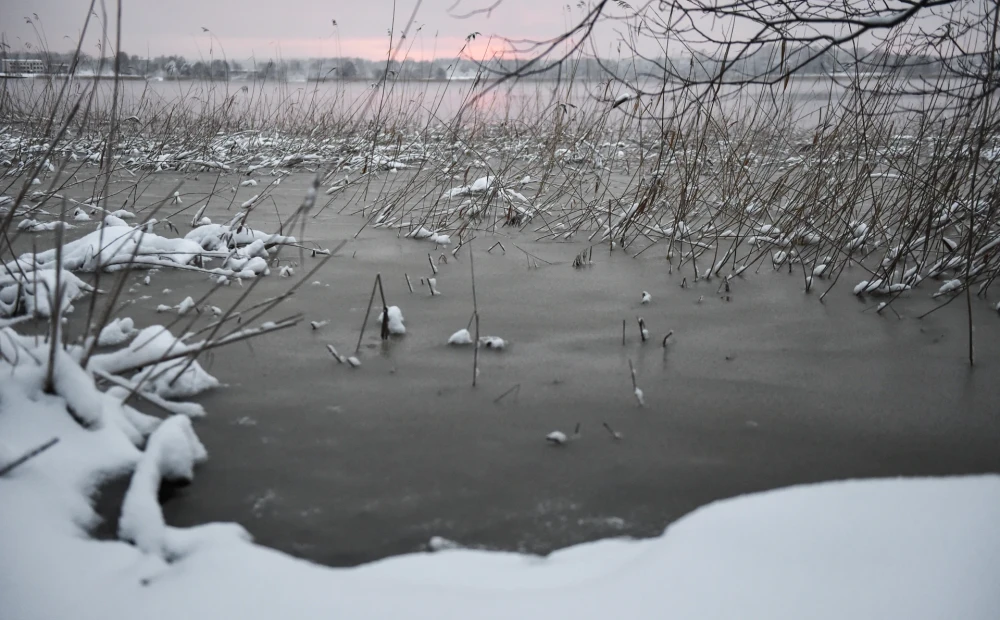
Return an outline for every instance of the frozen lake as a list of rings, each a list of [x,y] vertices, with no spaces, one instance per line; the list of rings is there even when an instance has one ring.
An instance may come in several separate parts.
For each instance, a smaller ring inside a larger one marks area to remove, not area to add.
[[[728,296],[712,280],[681,289],[681,275],[667,273],[662,249],[638,257],[595,252],[593,267],[576,271],[569,265],[583,243],[534,243],[528,235],[503,229],[473,241],[482,333],[504,337],[511,344],[502,352],[481,350],[479,386],[472,388],[472,349],[446,346],[448,335],[467,325],[473,308],[467,246],[438,270],[438,297],[418,285],[433,246],[378,229],[359,232],[361,220],[330,208],[308,224],[306,237],[324,247],[344,246],[275,316],[304,312],[304,324],[201,359],[226,386],[199,398],[210,414],[195,425],[211,456],[193,485],[170,492],[164,508],[169,524],[183,526],[213,521],[239,521],[263,544],[326,564],[349,565],[423,548],[432,536],[443,536],[466,545],[544,553],[567,545],[611,536],[650,536],[692,509],[713,500],[792,484],[849,478],[962,474],[1000,470],[997,368],[1000,325],[986,304],[975,304],[979,356],[974,370],[967,365],[964,308],[955,303],[919,321],[915,317],[938,304],[922,288],[895,303],[902,316],[873,314],[874,302],[857,300],[847,286],[831,292],[824,305],[802,291],[802,277],[772,270],[734,282]],[[154,308],[208,291],[208,280],[180,271],[156,273],[149,287],[139,285],[122,313],[144,326],[167,320]],[[408,333],[383,345],[370,321],[356,370],[332,361],[325,344],[353,353],[376,272],[383,278],[389,303],[402,307]],[[283,220],[299,202],[311,176],[299,173],[286,179],[277,195]],[[282,293],[290,282],[273,274],[259,282],[254,299]],[[544,437],[556,428],[569,434],[579,422],[583,437],[563,447],[550,447]],[[631,359],[648,406],[639,408],[633,398],[628,366]],[[150,201],[172,188],[176,178],[164,173],[146,193]],[[223,288],[212,303],[225,307],[242,293],[240,287]],[[187,196],[210,191],[212,180],[204,177],[186,183]],[[515,244],[551,263],[531,270]],[[642,315],[651,332],[651,341],[640,343],[634,318]],[[256,225],[278,227],[277,214],[261,210]],[[675,331],[665,351],[659,341],[668,329]],[[654,296],[651,305],[639,304],[643,289]],[[628,325],[626,346],[621,343],[622,319]],[[403,275],[408,273],[416,290],[410,294]],[[208,215],[224,217],[224,202]],[[287,260],[299,261],[297,251],[285,250]],[[307,321],[330,321],[314,331]],[[624,436],[615,441],[603,424]],[[305,270],[317,261],[305,254]],[[191,327],[212,320],[201,315]],[[138,284],[145,272],[128,276]]]

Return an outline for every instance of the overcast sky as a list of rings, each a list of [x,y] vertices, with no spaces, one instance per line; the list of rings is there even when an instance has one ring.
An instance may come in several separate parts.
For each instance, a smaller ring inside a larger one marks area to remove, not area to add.
[[[234,60],[284,58],[341,57],[384,58],[389,45],[388,30],[393,26],[394,0],[123,0],[122,49],[131,55],[150,56],[181,54],[192,60],[226,57]],[[575,0],[502,0],[492,11],[485,11],[495,0],[399,0],[395,4],[395,41],[419,5],[403,52],[411,59],[452,58],[459,54],[469,33],[481,33],[464,53],[478,58],[504,48],[492,35],[540,41],[559,35],[584,17],[584,8]],[[41,36],[52,51],[69,51],[74,47],[86,16],[89,0],[0,0],[0,33],[11,50],[37,49]],[[620,22],[607,22],[598,27],[591,39],[601,57],[614,57],[628,49],[618,50]],[[705,18],[701,27],[741,37],[757,29],[736,19],[733,29],[717,20]],[[91,55],[99,55],[100,20],[92,21],[83,50]],[[643,38],[637,45],[643,54],[660,55],[662,41]],[[962,11],[978,5],[970,0],[942,8],[939,12]],[[941,24],[941,19],[929,16],[919,24],[929,32]],[[105,0],[110,16],[109,33],[113,41],[115,0]],[[859,43],[871,47],[873,38],[865,35]],[[608,12],[621,13],[614,2],[609,4]],[[899,10],[901,0],[887,0]]]
[[[190,57],[219,55],[220,44],[229,58],[264,57],[283,57],[317,57],[352,56],[383,59],[388,45],[387,33],[393,22],[393,0],[242,0],[233,3],[220,0],[123,0],[122,49],[131,54],[145,55],[180,54]],[[454,16],[487,7],[496,0],[461,0],[456,4],[455,0],[423,0],[411,29],[411,58],[454,57],[472,32],[483,33],[477,40],[477,51],[483,50],[491,34],[538,39],[558,35],[570,20],[578,20],[582,14],[575,8],[568,12],[565,4],[551,0],[505,0],[491,12],[462,19]],[[10,48],[24,50],[26,42],[36,49],[38,36],[26,18],[36,22],[52,51],[71,51],[83,26],[88,0],[0,0],[0,28]],[[397,0],[395,17],[397,34],[402,31],[418,0]],[[83,49],[96,56],[101,24],[93,22]],[[113,41],[115,0],[105,0],[109,14],[109,31]]]

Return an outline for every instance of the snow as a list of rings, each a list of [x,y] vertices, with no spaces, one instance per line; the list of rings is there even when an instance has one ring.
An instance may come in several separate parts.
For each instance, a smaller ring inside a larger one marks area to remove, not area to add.
[[[56,306],[55,297],[57,273],[54,269],[38,269],[33,271],[12,271],[5,275],[0,275],[0,317],[14,315],[16,308],[29,315],[48,317]],[[73,310],[72,302],[87,293],[93,291],[92,287],[64,269],[59,276],[62,293],[60,307],[61,313],[67,313]]]
[[[117,216],[113,214],[109,214],[105,216],[103,221],[103,225],[107,227],[128,227],[127,223],[124,219]]]
[[[167,399],[186,398],[195,396],[220,385],[217,379],[206,372],[198,362],[189,363],[187,357],[176,360],[154,364],[143,368],[133,377],[133,381],[139,383],[142,390]]]
[[[215,523],[184,530],[167,526],[158,501],[158,492],[161,479],[176,481],[192,481],[194,474],[194,465],[207,459],[207,452],[195,434],[188,417],[174,416],[164,421],[150,436],[146,449],[135,470],[123,502],[119,527],[120,540],[131,542],[143,553],[157,556],[168,562],[177,561],[209,545],[223,545],[236,541],[251,541],[249,533],[239,525]]]
[[[99,263],[104,268],[135,263],[155,265],[164,262],[186,265],[203,252],[199,245],[188,240],[167,238],[127,226],[106,226],[79,239],[65,244],[63,248],[63,266],[66,270],[93,272]],[[38,267],[54,266],[56,259],[56,250],[52,249],[35,255],[35,260]],[[30,264],[33,255],[22,255],[19,260]]]
[[[50,231],[61,227],[65,229],[70,229],[75,227],[71,224],[62,221],[42,222],[33,219],[27,218],[20,221],[17,227],[18,231],[35,232]]]
[[[439,551],[453,549],[459,549],[463,547],[458,543],[440,536],[433,536],[428,543],[428,548],[432,551]]]
[[[402,335],[406,333],[406,329],[403,323],[404,320],[401,311],[398,306],[389,306],[387,310],[388,314],[388,329],[391,334]],[[377,319],[378,323],[381,324],[383,320],[383,313],[380,312]]]
[[[295,237],[269,233],[254,229],[244,225],[239,225],[234,228],[229,225],[208,223],[197,227],[186,234],[185,239],[199,244],[204,250],[213,251],[227,248],[231,245],[240,246],[246,246],[252,244],[256,241],[260,241],[259,249],[274,244],[289,244],[296,243]],[[248,256],[259,255],[259,251],[256,247]]]
[[[485,176],[477,179],[469,188],[471,193],[482,193],[489,189],[494,184],[495,178],[493,177]]]
[[[470,185],[455,187],[445,192],[442,197],[444,199],[467,196],[473,194],[480,194],[484,193],[494,185],[496,178],[489,176],[485,176],[477,179]]]
[[[934,295],[935,297],[951,293],[958,290],[962,288],[962,281],[958,279],[954,279],[944,282],[939,289]]]
[[[195,307],[195,303],[192,297],[188,296],[174,308],[180,316],[185,314]]]
[[[18,334],[8,325],[0,329],[0,465],[55,437],[58,444],[0,479],[0,556],[7,570],[0,570],[0,616],[5,620],[244,619],[415,618],[507,620],[511,618],[652,619],[766,618],[776,620],[995,619],[1000,603],[1000,476],[846,481],[800,486],[718,501],[698,509],[669,526],[660,536],[643,540],[617,538],[573,546],[542,557],[467,549],[440,537],[431,537],[430,552],[404,555],[345,570],[320,567],[254,544],[248,531],[236,523],[210,523],[186,529],[167,525],[157,498],[162,481],[191,481],[207,454],[188,415],[202,410],[162,399],[196,394],[219,383],[188,357],[162,361],[163,356],[196,352],[202,343],[187,343],[159,325],[137,331],[130,318],[111,321],[99,334],[97,343],[118,349],[93,355],[86,368],[81,367],[82,347],[74,344],[55,348],[52,390],[44,389],[48,348],[43,340]],[[92,506],[94,491],[101,480],[130,474],[116,541],[98,541],[87,536],[97,519]],[[159,420],[124,403],[134,388],[157,405],[178,414]],[[448,344],[472,344],[472,335],[465,328],[450,336]],[[559,446],[579,437],[554,430],[546,440]],[[28,274],[54,287],[54,270],[37,269]],[[401,309],[387,308],[389,322],[404,330]],[[860,292],[894,288],[878,280],[860,284]],[[485,335],[479,345],[504,348],[505,340]],[[343,358],[327,344],[337,360],[360,366],[357,357]],[[6,300],[12,281],[0,285],[0,302]],[[104,392],[95,385],[95,375],[113,385]],[[569,456],[553,451],[547,460]],[[264,257],[244,255],[247,263]]]
[[[634,95],[631,93],[624,93],[617,96],[613,102],[612,107],[613,109],[625,103],[634,98]]]
[[[161,357],[172,354],[180,354],[197,350],[199,345],[185,345],[164,327],[159,325],[145,328],[124,348],[113,352],[93,355],[87,368],[115,374],[129,368],[141,367],[132,380],[140,385],[141,390],[155,394],[163,398],[185,398],[219,386],[218,380],[206,372],[197,361],[189,364],[186,358],[160,362]]]
[[[421,226],[410,232],[407,236],[417,240],[427,240],[438,245],[450,245],[451,241],[449,236],[433,231]]]
[[[493,336],[482,336],[479,340],[479,345],[486,348],[497,350],[501,350],[505,348],[507,343],[504,339]]]
[[[117,346],[123,344],[138,333],[131,318],[115,318],[104,327],[99,334],[97,344],[104,347],[111,346]]]
[[[937,479],[847,481],[801,486],[719,501],[703,507],[669,526],[663,535],[648,540],[610,539],[569,547],[546,557],[463,549],[437,541],[436,551],[394,557],[351,569],[326,569],[250,543],[247,531],[235,524],[209,524],[187,529],[167,527],[155,496],[161,479],[189,480],[205,453],[188,418],[174,416],[161,423],[148,421],[140,433],[151,434],[141,453],[116,425],[84,430],[68,416],[61,395],[44,395],[37,375],[0,372],[0,432],[8,453],[19,453],[56,435],[61,443],[0,481],[0,556],[11,570],[0,571],[0,595],[5,620],[83,619],[129,620],[138,616],[151,620],[239,618],[250,620],[283,617],[300,619],[436,617],[442,620],[532,618],[746,618],[839,620],[959,618],[993,620],[1000,598],[995,580],[1000,568],[1000,475]],[[134,470],[119,526],[123,541],[91,541],[84,532],[94,521],[89,492],[101,476]],[[67,388],[103,404],[106,419],[121,402],[104,396],[85,380]]]
[[[468,329],[462,329],[457,331],[450,336],[448,340],[448,345],[467,345],[473,343],[472,337]]]
[[[347,357],[339,354],[335,347],[331,344],[327,344],[326,347],[331,354],[338,363],[347,363]]]
[[[562,445],[566,443],[568,439],[564,432],[558,431],[553,431],[546,436],[546,440],[555,445]]]

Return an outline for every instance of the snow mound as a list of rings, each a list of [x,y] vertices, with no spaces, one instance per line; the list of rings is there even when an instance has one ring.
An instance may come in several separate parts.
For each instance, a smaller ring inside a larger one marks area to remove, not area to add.
[[[164,361],[159,360],[169,355],[186,353],[198,348],[194,345],[186,345],[173,336],[164,326],[145,327],[125,348],[108,353],[93,355],[87,368],[115,374],[127,368],[142,367],[131,380],[141,384],[141,390],[168,399],[187,398],[219,386],[218,380],[206,372],[198,362],[191,362],[185,357]]]
[[[479,346],[496,350],[501,350],[505,348],[507,343],[504,339],[493,336],[482,336],[479,340]]]
[[[131,318],[116,318],[106,325],[101,331],[98,337],[97,344],[104,347],[111,346],[117,346],[126,342],[138,333]]]
[[[261,242],[260,248],[266,245],[297,243],[295,237],[279,235],[256,230],[244,225],[236,226],[234,230],[230,225],[216,224],[205,224],[197,227],[186,234],[184,239],[198,243],[201,248],[210,251],[222,250],[232,247],[239,247],[249,245],[257,241]]]
[[[402,335],[406,333],[406,329],[403,323],[403,316],[399,307],[397,306],[389,306],[387,310],[388,314],[388,329],[391,334]],[[377,321],[381,324],[383,320],[383,314],[381,311],[378,316]]]
[[[26,272],[16,271],[0,276],[0,317],[24,314],[46,317],[51,316],[55,307],[61,305],[61,313],[67,313],[73,310],[72,302],[87,293],[93,291],[92,287],[64,269],[59,276],[62,293],[60,304],[56,303],[56,286],[57,272],[53,269],[39,269]]]
[[[438,233],[421,226],[410,232],[407,236],[417,240],[427,240],[438,245],[450,245],[451,241],[450,236]]]
[[[448,345],[465,345],[472,344],[473,341],[470,333],[468,329],[461,329],[451,335],[448,340]]]
[[[144,553],[158,556],[167,561],[176,561],[209,544],[222,544],[237,541],[248,541],[252,538],[241,526],[234,524],[214,524],[183,530],[166,525],[158,500],[158,491],[162,480],[190,482],[193,478],[194,466],[207,458],[207,452],[193,431],[190,419],[184,416],[174,416],[164,421],[153,433],[133,475],[123,503],[119,525],[119,537],[132,543]]]

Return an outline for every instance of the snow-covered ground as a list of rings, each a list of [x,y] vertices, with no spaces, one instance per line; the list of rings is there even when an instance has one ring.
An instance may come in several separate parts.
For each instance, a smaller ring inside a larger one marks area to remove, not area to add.
[[[128,390],[115,386],[102,393],[76,361],[77,351],[58,352],[54,389],[45,392],[44,347],[6,327],[0,351],[0,471],[22,453],[57,436],[57,445],[0,478],[0,616],[5,620],[235,618],[243,620],[283,618],[759,618],[776,619],[997,618],[1000,599],[1000,475],[942,479],[850,481],[796,487],[721,501],[701,508],[670,526],[662,536],[647,540],[613,539],[567,548],[545,558],[506,553],[454,549],[396,557],[351,569],[326,569],[250,543],[248,533],[237,524],[212,524],[184,529],[167,526],[155,498],[161,478],[186,481],[207,456],[188,417],[153,418],[121,403]],[[86,529],[96,521],[89,499],[101,478],[134,471],[124,504],[118,542],[89,540]]]

